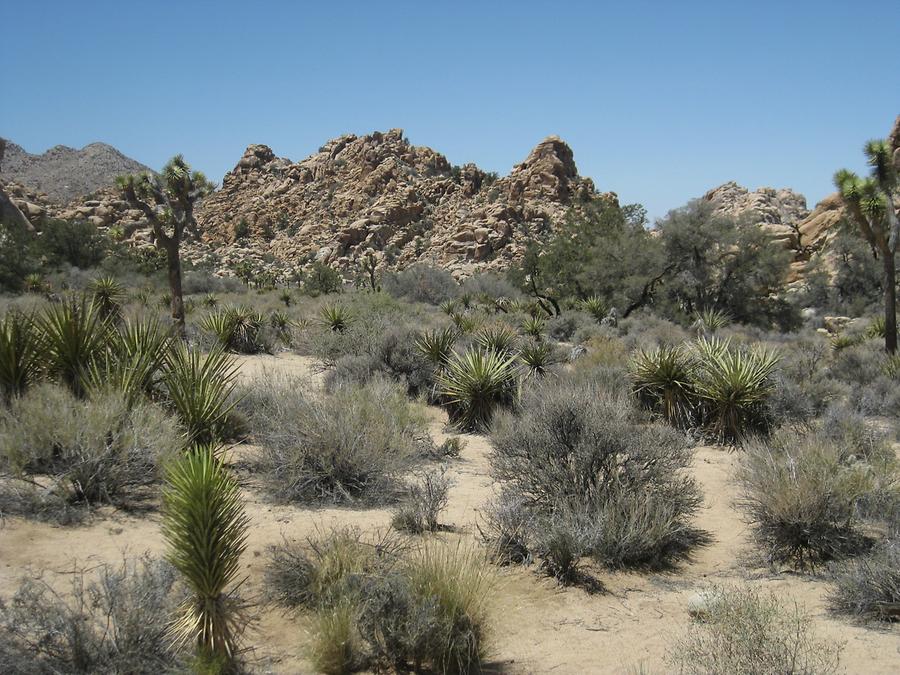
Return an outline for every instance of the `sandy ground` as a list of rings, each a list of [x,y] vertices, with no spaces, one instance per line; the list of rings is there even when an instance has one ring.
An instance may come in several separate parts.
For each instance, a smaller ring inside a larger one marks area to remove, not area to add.
[[[492,603],[492,673],[582,673],[667,672],[664,657],[667,644],[688,626],[687,601],[695,593],[714,584],[746,584],[775,591],[783,598],[800,602],[812,615],[817,633],[845,643],[841,666],[849,673],[900,673],[900,627],[869,629],[829,616],[824,603],[828,585],[824,580],[760,567],[753,562],[745,525],[731,505],[734,489],[730,480],[737,457],[721,448],[698,447],[692,469],[703,487],[706,502],[697,523],[714,537],[710,545],[698,551],[693,560],[666,574],[612,573],[601,569],[595,572],[605,589],[592,595],[579,588],[563,588],[525,568],[499,568]],[[158,512],[139,516],[106,510],[81,527],[57,527],[12,517],[0,524],[0,596],[9,597],[27,570],[39,571],[63,584],[74,567],[88,568],[145,552],[162,553]],[[245,559],[248,595],[260,595],[266,547],[286,537],[299,538],[336,523],[353,524],[365,529],[388,526],[391,514],[388,510],[309,509],[271,504],[262,487],[250,476],[244,488],[247,512],[252,522]],[[449,463],[454,484],[443,520],[457,531],[436,536],[474,541],[480,509],[494,491],[488,470],[489,443],[481,436],[465,436],[467,443],[460,458]],[[259,622],[249,640],[255,648],[251,658],[259,672],[311,673],[303,654],[306,632],[303,619],[268,608],[259,608]],[[285,354],[240,358],[242,376],[249,377],[279,371],[318,380],[309,358]],[[431,432],[439,443],[445,438],[445,418],[439,409],[429,409]],[[254,450],[251,446],[234,450],[236,459]]]

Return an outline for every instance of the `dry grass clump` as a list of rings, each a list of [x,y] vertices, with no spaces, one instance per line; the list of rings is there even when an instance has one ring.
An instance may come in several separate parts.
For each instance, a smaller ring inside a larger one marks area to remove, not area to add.
[[[684,437],[667,426],[643,423],[627,397],[608,392],[586,382],[557,381],[537,387],[523,397],[519,415],[505,413],[497,418],[492,433],[493,452],[490,457],[493,477],[503,486],[500,497],[488,514],[482,531],[502,560],[519,561],[539,557],[546,570],[563,581],[570,581],[582,556],[589,555],[602,564],[613,566],[666,565],[684,555],[704,537],[689,524],[701,501],[699,487],[686,472],[691,456]]]
[[[675,642],[668,651],[667,659],[674,671],[686,675],[743,675],[751,673],[774,673],[796,675],[818,675],[839,672],[840,656],[843,646],[818,638],[812,628],[809,616],[798,604],[781,601],[773,594],[763,594],[751,589],[734,588],[709,590],[705,595],[705,604],[686,636]]]
[[[834,574],[834,588],[829,598],[831,608],[836,612],[847,614],[863,620],[900,621],[900,542],[896,539],[890,539],[883,542],[867,555],[847,561],[836,567]]]
[[[417,534],[436,531],[440,528],[439,517],[441,512],[447,505],[449,492],[452,482],[446,475],[446,470],[422,472],[416,476],[416,481],[409,486],[406,494],[397,507],[391,521],[393,527],[401,531]]]
[[[287,542],[271,548],[266,580],[276,603],[312,613],[312,636],[309,654],[319,672],[346,673],[365,668],[407,670],[415,672],[462,673],[475,671],[484,656],[487,619],[485,608],[491,578],[478,554],[431,543],[413,552],[403,541],[388,534],[365,537],[358,529],[344,528],[323,533],[304,542]]]
[[[421,452],[426,435],[424,418],[417,407],[408,401],[404,390],[395,383],[377,378],[361,386],[345,385],[323,395],[311,392],[300,381],[285,379],[256,380],[247,387],[241,406],[247,413],[253,434],[262,447],[260,464],[275,495],[287,501],[371,502],[383,501],[395,492],[399,476]]]
[[[70,593],[62,593],[40,578],[26,578],[12,598],[5,602],[0,599],[0,672],[30,674],[61,673],[121,673],[155,675],[162,672],[173,672],[185,666],[185,654],[173,648],[167,632],[170,619],[182,596],[175,586],[175,571],[167,564],[146,558],[125,561],[119,566],[103,566],[95,576],[79,571],[72,576]]]

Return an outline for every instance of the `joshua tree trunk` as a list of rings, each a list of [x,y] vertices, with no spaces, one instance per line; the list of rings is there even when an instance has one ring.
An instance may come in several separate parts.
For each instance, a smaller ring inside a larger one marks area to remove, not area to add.
[[[182,284],[182,269],[179,251],[179,244],[176,239],[172,238],[163,242],[167,259],[168,275],[171,297],[171,314],[173,321],[173,326],[175,334],[182,339],[186,339],[186,331]]]
[[[883,291],[884,297],[885,341],[885,349],[890,354],[894,354],[897,349],[896,300],[896,262],[894,253],[889,251],[883,251],[882,256],[884,271],[884,287]]]

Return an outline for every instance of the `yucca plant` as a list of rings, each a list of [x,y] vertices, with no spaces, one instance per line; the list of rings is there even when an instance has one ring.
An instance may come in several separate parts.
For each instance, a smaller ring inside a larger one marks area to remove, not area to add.
[[[542,376],[546,374],[551,366],[556,363],[555,350],[551,345],[545,342],[525,343],[519,350],[519,358],[527,370],[528,376]]]
[[[695,405],[692,371],[693,367],[691,355],[681,346],[661,346],[651,350],[640,349],[631,359],[630,370],[634,393],[644,406],[658,413],[671,424],[682,427],[688,426],[692,422]]]
[[[440,303],[439,307],[443,312],[449,316],[455,315],[457,309],[458,303],[454,300],[447,300]]]
[[[840,334],[832,337],[830,341],[831,348],[836,352],[861,344],[866,337],[862,335],[854,335]]]
[[[204,317],[200,324],[201,330],[214,335],[221,346],[227,350],[239,353],[254,354],[266,350],[259,340],[264,320],[261,314],[244,305],[215,309]]]
[[[472,293],[467,292],[460,295],[459,300],[460,305],[466,310],[471,309],[475,299]]]
[[[238,641],[246,621],[243,605],[237,596],[241,556],[245,550],[249,520],[244,512],[239,487],[213,446],[205,445],[194,448],[169,465],[166,472],[166,484],[163,491],[162,533],[167,545],[167,559],[183,577],[190,591],[170,629],[177,643],[195,645],[200,662],[219,671],[228,670],[237,655]]]
[[[43,354],[48,372],[70,388],[76,396],[85,395],[85,377],[95,362],[105,355],[111,333],[110,324],[93,302],[83,298],[79,300],[70,298],[62,302],[48,306],[36,322],[42,335]]]
[[[607,302],[598,296],[593,295],[584,299],[579,302],[579,308],[589,314],[599,323],[607,316],[610,308]]]
[[[884,367],[885,374],[892,379],[900,379],[900,355],[894,354],[896,355],[890,355],[886,361]]]
[[[168,400],[182,422],[189,443],[211,443],[220,439],[225,422],[234,405],[229,399],[234,390],[237,367],[230,356],[220,347],[212,349],[206,355],[179,342],[174,343],[166,356],[163,377],[163,383]]]
[[[352,319],[351,313],[345,306],[338,304],[325,304],[321,309],[321,320],[324,325],[334,332],[343,333],[348,327]]]
[[[286,290],[282,290],[278,297],[280,301],[284,303],[285,307],[290,307],[293,301],[293,297],[289,291],[285,289]]]
[[[541,339],[544,333],[547,324],[540,317],[527,316],[523,321],[521,325],[521,330],[524,335],[537,339]]]
[[[291,341],[291,336],[292,322],[290,318],[285,312],[278,310],[273,310],[269,317],[269,324],[278,339],[285,345],[290,345]]]
[[[696,312],[693,326],[700,334],[712,334],[725,327],[731,323],[731,317],[727,312],[713,308],[707,308]]]
[[[172,298],[171,293],[166,292],[161,294],[159,298],[158,303],[161,308],[167,308],[171,306]]]
[[[481,325],[481,321],[474,315],[465,313],[452,314],[451,319],[459,332],[463,334],[470,334],[475,332]]]
[[[41,342],[32,317],[17,311],[9,311],[0,322],[0,393],[6,400],[24,393],[29,386],[39,377],[41,369],[42,353]]]
[[[202,303],[205,307],[209,308],[213,308],[217,306],[219,302],[218,298],[215,294],[211,293],[207,293],[202,299]]]
[[[111,334],[110,347],[102,359],[95,362],[88,369],[86,380],[88,388],[95,391],[111,388],[119,391],[124,395],[127,405],[132,406],[141,396],[152,395],[157,384],[158,376],[164,364],[170,341],[170,334],[160,323],[156,317],[125,320],[117,331]]]
[[[455,355],[448,363],[446,369],[437,375],[437,386],[449,413],[451,421],[464,430],[483,430],[487,428],[497,407],[513,402],[516,390],[516,357],[478,349],[471,349],[461,355]]]
[[[739,440],[749,434],[766,430],[769,423],[769,415],[765,404],[775,388],[772,376],[780,360],[778,354],[763,348],[746,349],[732,347],[729,340],[699,338],[695,346],[696,358],[696,367],[693,385],[699,405],[703,423],[719,441],[732,442]]]
[[[101,276],[92,280],[88,287],[88,291],[99,311],[107,319],[116,320],[121,316],[122,306],[126,298],[126,291],[124,286],[111,276]]]
[[[416,341],[416,347],[428,360],[434,367],[439,368],[445,367],[451,356],[453,347],[457,339],[457,334],[452,328],[448,327],[443,329],[436,329],[424,332]]]
[[[492,351],[506,355],[513,353],[517,336],[516,332],[510,328],[504,325],[497,325],[483,328],[477,335],[475,339],[476,344],[486,351]]]
[[[23,278],[23,288],[26,293],[40,293],[47,290],[47,284],[41,275],[36,273],[30,273]]]

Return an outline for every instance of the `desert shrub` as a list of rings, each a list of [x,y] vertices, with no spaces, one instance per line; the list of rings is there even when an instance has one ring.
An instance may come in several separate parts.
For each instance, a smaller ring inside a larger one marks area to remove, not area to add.
[[[739,502],[756,537],[771,559],[794,561],[800,566],[811,565],[852,554],[866,547],[867,541],[860,528],[860,506],[883,489],[885,482],[896,481],[894,465],[846,454],[844,445],[821,433],[803,433],[782,431],[767,441],[757,440],[747,444],[738,476],[742,490]]]
[[[900,542],[888,539],[867,555],[841,563],[834,571],[834,587],[829,597],[830,606],[834,611],[851,615],[864,620],[900,621]]]
[[[513,497],[508,490],[482,509],[483,522],[478,525],[479,532],[489,551],[489,558],[494,562],[501,565],[514,564],[528,564],[532,561],[535,515],[523,497]]]
[[[37,257],[43,257],[49,266],[58,266],[66,264],[76,268],[87,269],[95,266],[102,262],[108,253],[109,241],[93,224],[82,221],[68,221],[51,219],[42,226],[41,236],[36,239],[33,249]]]
[[[47,490],[66,502],[123,504],[126,498],[136,496],[139,489],[159,480],[161,464],[183,447],[176,424],[154,405],[142,401],[131,406],[120,393],[110,392],[92,399],[78,399],[67,390],[56,385],[46,384],[31,389],[23,396],[12,401],[9,410],[0,410],[0,463],[16,477],[27,479],[36,475],[47,476],[46,488],[33,485],[34,491]],[[41,499],[35,496],[31,505],[40,506]]]
[[[382,286],[384,291],[395,298],[403,298],[410,301],[438,305],[459,295],[459,286],[451,274],[443,269],[420,263],[411,266],[402,271],[386,273],[382,279]]]
[[[774,388],[770,396],[769,405],[775,424],[794,423],[808,423],[823,413],[831,403],[845,397],[849,391],[849,386],[830,377],[826,364],[829,358],[830,347],[825,340],[817,336],[813,338],[804,337],[784,342],[779,347],[782,358],[778,368],[773,375]]]
[[[677,559],[703,538],[689,522],[701,503],[699,487],[685,472],[691,457],[685,438],[668,426],[644,423],[625,396],[605,391],[590,382],[560,381],[537,386],[523,397],[520,414],[503,413],[496,419],[491,436],[494,449],[490,457],[493,476],[502,485],[501,504],[517,504],[528,513],[516,519],[528,523],[532,533],[518,541],[532,540],[546,522],[555,523],[558,531],[578,532],[582,552],[609,566],[663,565]],[[490,539],[502,538],[502,533],[487,533]],[[638,544],[620,545],[622,539]]]
[[[597,324],[590,315],[579,311],[566,311],[559,315],[549,318],[546,323],[547,334],[553,339],[559,341],[566,342],[570,341],[578,330],[584,328],[593,327]]]
[[[357,623],[358,607],[352,602],[344,600],[339,603],[318,609],[313,616],[311,631],[312,639],[308,649],[309,657],[318,672],[328,675],[342,675],[363,670],[368,662],[368,651],[358,632]]]
[[[650,349],[662,346],[672,346],[681,344],[690,338],[689,334],[679,325],[649,312],[638,312],[619,321],[619,327],[628,349],[633,350],[641,348]]]
[[[713,589],[705,594],[705,606],[686,636],[676,641],[668,650],[667,660],[676,672],[695,675],[735,675],[748,673],[821,674],[838,672],[842,645],[816,637],[809,615],[797,604],[780,600],[773,594],[764,594],[751,589],[730,589]]]
[[[244,305],[216,309],[204,317],[200,324],[200,329],[213,336],[219,345],[226,350],[244,354],[254,354],[262,352],[271,352],[264,317],[259,313]]]
[[[391,522],[393,527],[398,530],[415,534],[426,532],[433,532],[439,529],[439,516],[448,503],[449,490],[452,483],[445,470],[422,472],[416,476],[416,481],[410,485],[406,494],[403,499],[396,508]]]
[[[83,571],[73,575],[70,594],[59,592],[42,579],[26,579],[8,602],[0,601],[0,672],[33,674],[66,673],[108,673],[146,675],[173,671],[185,665],[184,654],[173,648],[167,632],[170,617],[180,599],[173,568],[167,564],[146,558],[124,561],[120,567],[103,566],[92,581]]]
[[[881,375],[865,383],[860,383],[852,387],[848,398],[852,401],[859,412],[866,415],[875,416],[881,415],[888,416],[895,416],[900,414],[900,389],[895,378]]]
[[[505,298],[510,300],[520,298],[521,294],[519,290],[505,278],[493,273],[487,272],[473,275],[465,280],[461,285],[461,291],[477,297],[482,297],[486,296],[495,299]]]
[[[830,376],[839,381],[854,385],[865,385],[882,375],[886,361],[883,349],[875,340],[870,340],[853,345],[835,352],[828,369]]]
[[[256,381],[249,386],[240,405],[247,413],[254,436],[263,447],[259,462],[276,497],[290,501],[370,502],[383,499],[394,490],[398,476],[415,458],[425,437],[424,417],[408,400],[403,389],[396,384],[380,378],[374,378],[362,386],[342,385],[329,394],[321,396],[308,390],[303,383],[283,378]]]
[[[229,400],[234,388],[237,368],[231,357],[218,347],[204,354],[181,343],[173,345],[166,355],[162,378],[163,387],[168,404],[180,419],[190,443],[209,443],[224,439],[228,416],[234,404]]]
[[[395,667],[410,668],[415,672],[468,673],[477,671],[485,656],[487,623],[486,601],[492,578],[477,553],[431,544],[408,556],[393,570],[367,586],[359,617],[359,632],[370,648],[376,661]]]
[[[0,321],[0,394],[4,400],[23,394],[39,377],[42,365],[40,337],[36,329],[32,316],[13,310],[7,312]]]
[[[463,354],[454,355],[447,364],[446,369],[436,375],[437,387],[452,422],[464,430],[483,430],[488,428],[495,411],[502,406],[512,404],[516,391],[516,357],[477,349],[469,349]]]

